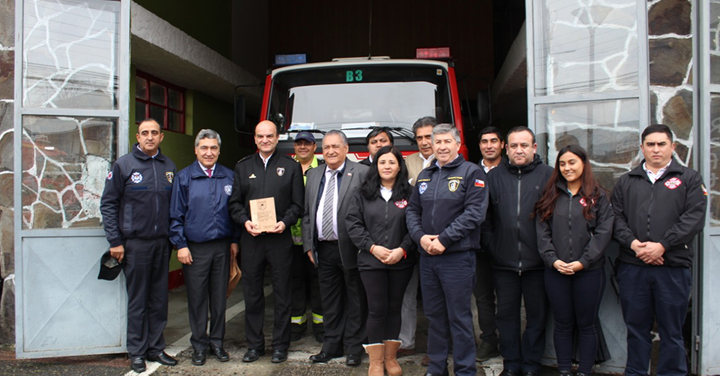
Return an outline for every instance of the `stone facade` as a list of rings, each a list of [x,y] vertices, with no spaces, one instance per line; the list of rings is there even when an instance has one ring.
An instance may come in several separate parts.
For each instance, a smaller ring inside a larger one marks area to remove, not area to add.
[[[13,175],[14,152],[13,148],[14,118],[14,21],[15,13],[14,0],[0,0],[0,34],[0,192],[4,192],[0,196],[0,344],[13,343],[15,339],[14,294],[14,248]]]
[[[688,0],[654,0],[648,2],[649,60],[649,74],[651,97],[651,122],[667,124],[676,136],[676,154],[682,164],[692,166],[694,144],[693,127],[693,105],[692,66],[693,62],[692,47],[693,42],[692,29],[692,2]]]

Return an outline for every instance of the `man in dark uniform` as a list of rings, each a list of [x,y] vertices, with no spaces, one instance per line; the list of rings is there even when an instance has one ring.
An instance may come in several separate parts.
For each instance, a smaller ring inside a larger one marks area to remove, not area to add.
[[[411,237],[419,246],[420,258],[420,283],[422,291],[424,311],[429,320],[428,341],[428,353],[430,360],[427,375],[448,375],[447,360],[452,340],[454,375],[476,375],[475,348],[471,306],[471,297],[475,283],[476,253],[480,243],[481,225],[484,219],[488,203],[488,195],[485,186],[485,174],[476,164],[466,161],[459,153],[461,142],[459,131],[452,124],[438,124],[432,131],[433,148],[436,161],[420,173],[407,209],[406,218],[408,230]]]
[[[272,121],[262,121],[255,128],[255,142],[258,148],[258,152],[239,161],[235,166],[233,192],[228,205],[233,220],[243,229],[240,244],[243,275],[242,282],[246,308],[245,327],[248,349],[243,358],[243,362],[252,362],[264,355],[265,347],[263,330],[265,305],[263,289],[263,281],[266,264],[270,264],[274,296],[274,322],[272,346],[273,350],[272,363],[280,363],[286,361],[290,340],[291,288],[292,240],[290,228],[302,213],[304,192],[302,168],[291,157],[275,152],[278,141],[277,127]],[[272,230],[261,232],[251,216],[250,201],[263,198],[273,198],[275,207],[276,223]]]
[[[300,340],[307,327],[307,304],[309,300],[312,311],[312,326],[316,341],[322,343],[324,329],[323,322],[323,312],[319,289],[319,283],[317,270],[310,260],[306,257],[302,237],[302,218],[291,228],[294,245],[293,248],[292,293],[291,330],[291,342]],[[308,131],[297,132],[294,142],[295,159],[301,165],[306,182],[307,171],[318,166],[324,167],[324,161],[320,160],[315,156],[316,142],[312,133]]]
[[[378,150],[385,146],[393,146],[394,142],[394,138],[390,129],[386,127],[378,127],[371,130],[366,137],[366,143],[368,150],[369,154],[368,158],[361,161],[358,163],[368,166],[370,166],[374,157]]]
[[[615,215],[614,237],[620,246],[617,275],[622,310],[627,329],[627,348],[628,352],[625,375],[649,375],[653,337],[651,332],[656,321],[660,340],[660,347],[656,371],[657,375],[688,375],[682,330],[686,315],[692,285],[693,239],[704,228],[707,202],[707,191],[699,173],[682,165],[673,158],[674,145],[672,132],[665,124],[649,125],[643,132],[641,148],[645,159],[640,165],[621,177],[613,189],[612,202]]]
[[[168,273],[170,249],[169,234],[169,208],[173,181],[176,170],[174,163],[160,152],[159,146],[164,137],[160,126],[154,119],[146,119],[139,125],[136,137],[138,143],[133,146],[131,153],[123,156],[116,161],[108,175],[101,201],[101,209],[106,237],[110,245],[111,255],[121,262],[125,259],[124,269],[128,298],[127,348],[133,370],[139,374],[146,370],[145,359],[173,367],[178,362],[164,352],[165,346],[163,331],[167,322],[168,298]]]

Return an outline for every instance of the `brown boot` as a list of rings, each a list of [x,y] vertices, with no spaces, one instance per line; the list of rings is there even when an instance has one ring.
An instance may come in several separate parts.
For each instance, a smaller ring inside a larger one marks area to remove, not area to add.
[[[386,371],[389,376],[399,376],[403,374],[402,369],[398,363],[396,357],[397,351],[400,345],[401,345],[401,341],[397,340],[384,340],[385,347],[384,352],[384,366]]]
[[[369,357],[370,362],[368,370],[368,376],[384,376],[384,362],[385,344],[369,344],[367,345],[363,345]]]

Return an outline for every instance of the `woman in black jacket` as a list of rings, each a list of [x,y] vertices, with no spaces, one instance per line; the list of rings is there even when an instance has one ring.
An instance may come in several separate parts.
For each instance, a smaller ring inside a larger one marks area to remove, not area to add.
[[[401,343],[398,339],[401,323],[401,309],[404,293],[412,273],[416,257],[416,253],[405,223],[405,213],[412,190],[408,182],[407,168],[400,152],[390,146],[382,148],[376,153],[363,185],[355,194],[351,202],[346,221],[349,236],[359,249],[358,258],[358,269],[366,291],[369,310],[366,329],[369,343],[365,348],[370,358],[369,376],[377,375],[382,376],[386,369],[389,376],[398,376],[402,374],[402,370],[396,360],[396,352]]]
[[[549,270],[545,274],[545,283],[554,317],[554,341],[560,375],[571,375],[573,347],[573,329],[576,324],[579,332],[579,360],[578,376],[591,374],[599,341],[600,326],[598,316],[600,304],[605,287],[604,256],[605,250],[611,239],[614,218],[609,199],[594,177],[584,149],[578,145],[567,145],[559,151],[554,170],[535,208],[539,252]]]

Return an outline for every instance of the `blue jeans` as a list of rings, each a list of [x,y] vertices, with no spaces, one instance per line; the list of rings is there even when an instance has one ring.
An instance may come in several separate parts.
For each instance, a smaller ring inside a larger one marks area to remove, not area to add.
[[[428,373],[441,375],[447,373],[447,358],[449,351],[449,339],[447,333],[448,325],[453,343],[453,351],[454,371],[455,375],[476,375],[475,344],[471,307],[471,298],[475,282],[476,257],[475,250],[452,252],[436,256],[422,255],[420,259],[420,277],[423,300],[424,311],[429,321],[428,340],[428,354],[430,361],[428,368]]]
[[[627,329],[627,339],[628,357],[625,371],[625,375],[648,375],[652,345],[651,333],[654,321],[656,321],[661,341],[656,374],[660,376],[669,375],[687,375],[687,365],[682,330],[687,311],[692,281],[690,270],[683,267],[653,266],[640,266],[621,263],[618,269],[617,277],[619,284],[621,305]]]

